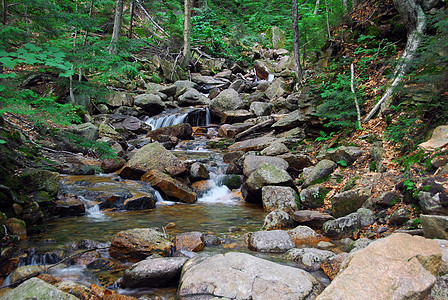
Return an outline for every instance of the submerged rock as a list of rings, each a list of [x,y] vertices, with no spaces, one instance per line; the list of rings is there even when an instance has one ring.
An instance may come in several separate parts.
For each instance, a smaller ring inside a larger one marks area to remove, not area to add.
[[[283,253],[295,247],[294,243],[290,235],[286,231],[280,230],[274,230],[270,231],[259,231],[252,234],[249,239],[248,246],[251,250],[260,252],[277,253]]]
[[[150,228],[137,228],[118,232],[115,236],[111,244],[109,251],[110,255],[115,258],[120,260],[139,261],[153,254],[158,254],[164,256],[168,256],[171,252],[174,245],[164,234]]]

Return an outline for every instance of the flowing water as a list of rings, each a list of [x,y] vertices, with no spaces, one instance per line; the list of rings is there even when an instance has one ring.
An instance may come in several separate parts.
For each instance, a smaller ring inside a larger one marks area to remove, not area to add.
[[[115,175],[65,176],[61,177],[61,188],[64,192],[76,195],[82,200],[86,208],[86,214],[81,216],[62,218],[49,221],[46,232],[32,237],[22,246],[35,249],[29,255],[27,261],[23,261],[20,265],[31,264],[48,264],[58,262],[55,252],[66,252],[74,242],[86,239],[101,243],[110,243],[117,232],[128,229],[157,227],[172,236],[186,232],[197,231],[212,234],[220,238],[222,245],[207,247],[203,250],[221,253],[230,251],[251,252],[247,247],[245,235],[249,232],[257,231],[262,227],[266,213],[259,206],[242,201],[239,191],[232,191],[222,184],[222,179],[226,166],[222,161],[222,156],[207,149],[206,138],[202,137],[195,140],[182,142],[172,153],[185,159],[203,162],[206,166],[210,173],[210,180],[205,184],[209,188],[203,192],[195,204],[186,204],[164,200],[161,195],[146,183],[122,179]],[[99,193],[128,193],[135,194],[154,193],[157,199],[156,208],[136,211],[102,211],[95,200]],[[95,275],[87,271],[85,266],[74,266],[52,269],[51,274],[83,284],[93,283],[106,285]],[[154,293],[164,298],[172,298],[176,289],[172,288],[136,290],[119,290],[119,293],[136,296],[147,295]],[[170,115],[146,122],[155,126],[177,123],[182,117],[185,122],[186,115]],[[176,225],[165,228],[168,223],[173,223]],[[104,251],[102,255],[108,258],[108,252]],[[116,275],[116,279],[121,276],[122,272]],[[206,117],[209,110],[204,110]],[[251,253],[255,255],[264,256],[261,254]]]

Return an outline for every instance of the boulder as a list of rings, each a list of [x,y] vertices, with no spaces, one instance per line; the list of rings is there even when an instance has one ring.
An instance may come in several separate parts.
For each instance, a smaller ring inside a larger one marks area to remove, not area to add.
[[[278,142],[280,143],[274,143],[261,151],[260,154],[264,156],[274,156],[283,155],[281,154],[289,153],[289,151],[288,147],[285,146],[285,144]]]
[[[429,293],[434,284],[442,262],[442,255],[439,242],[421,237],[397,233],[386,238],[378,240],[365,248],[350,254],[341,267],[342,270],[325,290],[316,299],[424,299]]]
[[[157,254],[164,256],[169,256],[174,246],[172,242],[166,238],[165,234],[162,233],[150,228],[137,228],[118,232],[114,237],[109,250],[109,254],[113,257],[120,260],[137,261],[142,260],[151,255]]]
[[[448,144],[448,125],[442,125],[444,126],[439,126],[434,130],[432,134],[431,139],[426,142],[420,144],[419,146],[425,150],[429,151],[433,151],[437,149],[437,148],[441,148]]]
[[[79,298],[69,294],[62,291],[56,287],[40,279],[34,277],[24,282],[14,289],[8,292],[1,297],[2,300],[32,299],[41,299],[64,300],[78,300]]]
[[[245,121],[254,117],[253,113],[247,110],[241,109],[237,110],[230,110],[222,111],[221,116],[221,124],[226,124],[240,123]]]
[[[330,160],[323,160],[318,163],[304,179],[304,183],[302,184],[302,188],[305,188],[309,186],[315,182],[319,180],[324,179],[328,176],[336,169],[337,165],[336,163]]]
[[[190,168],[190,178],[194,181],[202,180],[206,180],[210,178],[210,177],[209,173],[204,164],[203,164],[199,162],[196,162],[192,164]]]
[[[302,208],[307,209],[311,209],[320,207],[324,204],[324,200],[326,196],[329,191],[328,189],[321,185],[313,185],[301,190],[300,195],[300,201]]]
[[[226,254],[218,254],[210,257],[200,256],[193,258],[185,264],[181,277],[177,295],[179,299],[296,299],[312,299],[322,289],[321,285],[315,278],[305,271],[294,267],[286,266],[255,257],[248,254],[231,252]]]
[[[59,174],[55,172],[52,172],[48,170],[36,169],[27,169],[23,170],[19,176],[19,180],[22,188],[28,192],[43,191],[47,192],[52,196],[56,195],[58,191],[59,185]]]
[[[337,194],[331,199],[332,205],[332,215],[336,218],[344,216],[354,212],[359,209],[370,196],[372,187],[361,187],[363,188],[358,188],[342,192]]]
[[[56,284],[56,287],[62,291],[72,295],[80,299],[89,299],[92,295],[93,294],[91,290],[87,287],[83,285],[73,282],[75,281],[65,279],[60,282]]]
[[[81,137],[88,140],[92,140],[93,141],[98,139],[99,137],[99,130],[97,126],[89,122],[85,123],[71,125],[65,129],[65,131],[67,131],[71,133]]]
[[[321,235],[316,232],[311,228],[310,227],[301,225],[293,229],[288,231],[288,234],[291,236],[296,247],[311,246],[316,246],[319,242],[324,241],[328,241],[329,239]]]
[[[385,150],[383,147],[381,142],[375,142],[372,147],[370,153],[375,163],[376,169],[377,171],[381,173],[385,171],[386,169],[384,165],[383,164],[383,158],[385,151]]]
[[[322,213],[317,211],[305,210],[299,210],[301,211],[296,211],[292,216],[293,219],[300,224],[308,226],[312,228],[321,229],[324,223],[330,220],[334,220],[334,217],[326,213]]]
[[[19,267],[12,272],[11,273],[9,279],[9,284],[13,286],[14,286],[26,280],[27,279],[34,277],[40,274],[45,272],[45,266],[41,265],[27,265]]]
[[[339,272],[341,264],[342,264],[345,259],[348,255],[348,253],[340,253],[340,254],[330,257],[324,261],[320,262],[320,267],[325,274],[326,275],[327,275],[330,280],[334,280],[334,279]]]
[[[268,116],[271,114],[272,104],[268,103],[255,101],[250,104],[250,111],[257,116]]]
[[[152,258],[150,257],[133,265],[128,269],[125,272],[121,280],[120,285],[123,288],[132,288],[130,289],[149,287],[149,288],[173,286],[177,284],[180,278],[182,267],[189,258],[180,257],[158,258]]]
[[[183,250],[195,252],[202,251],[204,247],[204,234],[199,232],[187,232],[189,233],[185,233],[177,235],[175,239],[175,247],[176,251],[181,250]]]
[[[67,197],[63,197],[61,194],[49,210],[52,215],[64,217],[71,216],[79,216],[85,214],[85,206],[83,202],[79,197],[75,196]]]
[[[187,171],[186,165],[179,159],[166,149],[159,143],[155,142],[156,143],[151,143],[144,146],[136,152],[120,172],[120,176],[127,179],[140,179],[142,175],[153,169],[162,171],[174,176],[183,173]]]
[[[262,199],[263,207],[265,211],[270,212],[279,209],[289,214],[293,214],[294,212],[298,210],[298,196],[295,190],[290,187],[280,186],[264,186],[262,189]]]
[[[113,93],[108,95],[107,98],[107,104],[112,107],[117,107],[126,106],[130,107],[133,106],[134,99],[133,98],[131,94],[123,92],[115,92]]]
[[[116,171],[117,171],[124,166],[126,162],[123,158],[119,157],[118,157],[114,159],[105,159],[101,161],[101,168],[102,172],[107,173],[112,173]]]
[[[162,135],[166,135],[171,137],[175,137],[181,140],[189,140],[193,139],[193,130],[191,125],[187,123],[180,123],[182,124],[178,124],[170,126],[159,128],[154,130],[147,133],[147,137],[150,137],[154,139],[154,140],[158,140],[158,136]]]
[[[353,147],[341,146],[334,150],[327,151],[326,154],[326,158],[335,162],[344,161],[347,165],[351,165],[355,162],[357,158],[363,154],[363,151],[358,147]]]
[[[426,214],[435,215],[448,215],[448,194],[442,184],[433,178],[427,178],[422,182],[422,186],[417,196],[422,212]]]
[[[139,210],[150,209],[155,208],[156,198],[154,195],[150,194],[151,195],[136,196],[126,199],[123,203],[124,209],[130,211],[135,210]]]
[[[261,229],[262,230],[272,230],[285,229],[289,228],[294,227],[296,223],[295,222],[290,216],[288,213],[282,210],[278,209],[272,211],[267,215],[266,215],[264,223]]]
[[[334,252],[312,248],[302,248],[300,249],[292,249],[287,252],[283,255],[283,258],[296,262],[299,267],[308,271],[316,271],[320,269],[320,264],[324,261],[335,256]]]
[[[178,98],[179,106],[184,106],[182,107],[189,106],[202,105],[206,105],[209,103],[209,99],[204,95],[200,93],[200,92],[193,88],[187,88],[187,90],[179,97]]]
[[[283,170],[287,170],[288,166],[288,163],[284,160],[280,158],[270,156],[248,155],[244,157],[243,168],[243,172],[246,177],[249,177],[261,164],[265,163],[273,165],[279,169]]]
[[[280,230],[274,230],[270,231],[260,231],[252,233],[248,241],[248,245],[249,249],[259,252],[276,253],[283,253],[295,247],[294,243],[290,235],[286,231]]]
[[[269,28],[266,33],[268,37],[272,44],[274,50],[275,49],[281,49],[284,47],[286,40],[286,34],[283,30],[276,26],[272,26],[274,27]]]
[[[211,112],[219,116],[223,116],[223,112],[230,110],[237,110],[243,108],[244,104],[242,100],[237,91],[233,89],[227,89],[222,91],[218,96],[211,100],[209,108],[210,108]]]
[[[255,60],[254,65],[254,67],[256,74],[257,77],[263,80],[267,80],[269,76],[269,73],[271,73],[269,68],[268,68],[263,60]]]
[[[293,181],[290,175],[284,170],[280,169],[273,165],[265,163],[263,163],[252,173],[243,185],[242,189],[242,193],[245,200],[251,202],[261,202],[261,191],[264,186],[273,185],[287,186],[294,187]]]
[[[247,123],[238,123],[236,124],[224,124],[220,127],[218,132],[218,136],[223,137],[231,138],[231,139],[235,138],[236,135],[248,129],[254,125]]]
[[[334,220],[330,220],[324,223],[322,228],[323,234],[329,237],[338,239],[349,236],[356,230],[361,228],[361,224],[360,219],[358,213],[355,212],[348,215]]]
[[[448,240],[448,216],[426,215],[422,214],[420,217],[421,224],[423,229],[423,233],[426,238],[435,239],[443,239]]]
[[[141,180],[149,183],[156,189],[165,195],[168,200],[174,201],[178,201],[186,203],[193,203],[197,201],[197,194],[192,191],[189,187],[183,184],[179,181],[164,173],[158,170],[152,170],[142,176]]]
[[[309,167],[313,165],[311,157],[307,155],[303,154],[297,154],[289,153],[290,152],[283,154],[278,156],[278,157],[283,159],[288,162],[288,172],[292,172],[293,173],[298,174],[305,168]]]
[[[273,100],[280,97],[284,94],[285,94],[288,89],[288,87],[283,78],[276,78],[269,86],[265,91],[265,95],[271,100]]]
[[[282,132],[293,129],[294,128],[302,125],[306,121],[299,109],[285,115],[275,123],[272,125],[272,129],[273,129],[277,132]]]
[[[159,95],[155,94],[143,94],[135,96],[134,101],[135,106],[139,107],[144,110],[147,115],[150,116],[158,115],[159,114],[165,110],[166,106],[162,99]]]
[[[250,139],[234,143],[234,144],[228,147],[228,151],[245,151],[243,152],[252,151],[260,151],[267,147],[277,140],[276,138],[272,137],[260,137],[258,138]]]

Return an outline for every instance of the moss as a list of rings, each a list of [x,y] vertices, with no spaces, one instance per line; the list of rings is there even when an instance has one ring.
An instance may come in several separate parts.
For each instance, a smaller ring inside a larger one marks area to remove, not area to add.
[[[238,175],[228,175],[230,176],[226,176],[223,182],[223,184],[227,186],[230,189],[237,189],[242,185],[242,181],[240,176]]]
[[[342,189],[343,192],[346,191],[353,189],[356,185],[356,181],[361,178],[359,176],[355,176],[355,177],[350,178],[347,183],[346,183]]]

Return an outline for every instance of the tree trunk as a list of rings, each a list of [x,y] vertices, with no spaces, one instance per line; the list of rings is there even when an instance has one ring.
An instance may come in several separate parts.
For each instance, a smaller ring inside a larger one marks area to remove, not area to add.
[[[181,67],[184,68],[188,66],[190,60],[191,52],[191,38],[190,40],[191,32],[191,0],[185,0],[184,3],[184,41],[183,54],[183,58],[181,63]]]
[[[6,11],[7,13],[6,6],[6,0],[2,0],[2,6],[3,10],[2,23],[4,25],[6,25]]]
[[[359,105],[356,94],[354,84],[354,65],[352,62],[351,67],[351,92],[353,93],[354,99],[355,104],[357,112],[357,124],[356,128],[358,129],[362,129],[361,120],[361,114]]]
[[[331,34],[329,20],[329,8],[327,2],[327,0],[325,0],[326,14],[327,29],[328,33],[328,39],[331,39]]]
[[[130,23],[129,38],[132,39],[133,31],[133,25],[134,13],[134,9],[135,5],[133,0],[131,0],[130,13]]]
[[[109,54],[114,55],[118,54],[117,53],[117,46],[120,36],[121,32],[121,28],[123,13],[123,8],[124,0],[117,0],[115,13],[114,24],[111,42],[109,48]]]
[[[294,57],[295,69],[297,76],[297,80],[299,84],[302,80],[303,74],[302,67],[300,61],[300,54],[299,35],[298,22],[299,18],[298,11],[298,0],[292,0],[292,4],[293,32],[293,37]]]
[[[320,4],[320,0],[317,0],[315,6],[315,10],[314,8],[313,15],[315,16],[317,15],[319,6]]]
[[[94,4],[94,0],[91,0],[90,6],[89,9],[89,19],[93,18],[92,17]],[[89,32],[89,30],[86,30],[83,44],[84,47],[87,43],[87,39]]]
[[[391,97],[395,88],[401,81],[404,76],[405,76],[408,64],[414,57],[416,51],[420,43],[426,24],[426,18],[421,6],[412,0],[394,0],[394,4],[401,16],[404,20],[408,30],[408,34],[406,47],[394,72],[394,78],[391,84],[387,89],[380,100],[364,119],[363,122],[368,122],[378,111],[381,107],[381,111],[386,110],[389,106]]]

